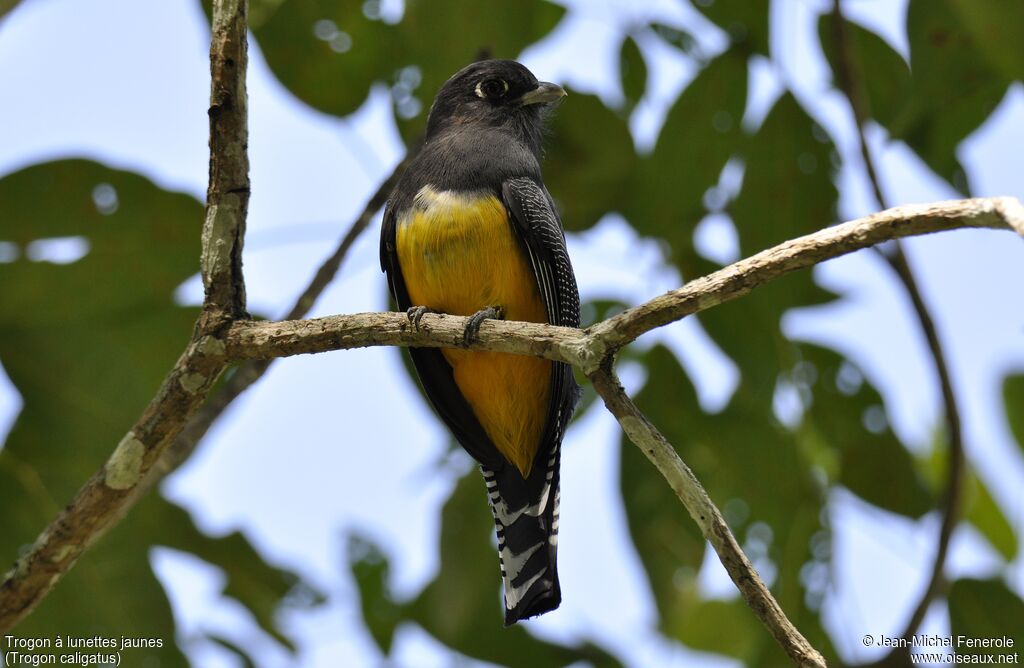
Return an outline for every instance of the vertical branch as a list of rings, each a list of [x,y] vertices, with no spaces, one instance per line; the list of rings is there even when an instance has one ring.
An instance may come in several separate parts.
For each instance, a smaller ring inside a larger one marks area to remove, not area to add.
[[[936,326],[918,285],[901,243],[895,239],[891,254],[880,253],[905,288],[926,340],[940,384],[950,448],[946,489],[941,502],[942,518],[934,557],[928,582],[903,631],[902,637],[908,639],[914,634],[922,622],[931,604],[940,592],[943,581],[944,566],[952,534],[960,517],[963,495],[965,460],[963,432],[959,408],[950,372]],[[859,147],[865,169],[875,197],[881,208],[887,208],[887,204],[865,135],[864,128],[867,122],[866,95],[856,56],[850,44],[846,22],[842,13],[841,0],[833,0],[833,30],[837,48],[837,73],[841,89],[849,101],[854,118]],[[907,650],[893,649],[890,658]]]
[[[0,633],[14,627],[60,582],[83,553],[122,518],[138,498],[136,490],[203,401],[226,365],[225,345],[220,336],[234,317],[244,314],[245,293],[241,270],[241,248],[248,198],[248,170],[245,89],[246,0],[215,0],[213,4],[214,29],[211,50],[213,84],[211,94],[210,182],[202,240],[201,268],[206,292],[204,308],[186,348],[140,416],[123,437],[108,458],[0,581]]]
[[[825,660],[800,633],[787,617],[742,550],[721,514],[691,470],[682,460],[675,449],[636,406],[624,391],[611,368],[611,362],[609,358],[598,370],[588,376],[610,412],[616,417],[627,436],[645,455],[661,473],[710,543],[746,602],[784,650],[797,666],[824,668]]]
[[[211,98],[208,112],[210,131],[210,155],[206,213],[202,235],[201,271],[205,292],[205,312],[214,322],[245,316],[245,288],[242,270],[242,251],[250,189],[249,178],[247,104],[245,71],[247,66],[247,0],[219,0],[214,2],[210,54],[211,76]]]

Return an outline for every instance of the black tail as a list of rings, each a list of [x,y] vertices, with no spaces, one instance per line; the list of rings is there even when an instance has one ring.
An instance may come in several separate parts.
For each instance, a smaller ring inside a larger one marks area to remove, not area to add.
[[[556,442],[546,462],[538,461],[525,481],[515,466],[505,466],[497,472],[481,466],[496,527],[505,601],[505,625],[509,626],[521,620],[556,609],[562,601],[556,563],[559,497],[559,473],[560,445]]]

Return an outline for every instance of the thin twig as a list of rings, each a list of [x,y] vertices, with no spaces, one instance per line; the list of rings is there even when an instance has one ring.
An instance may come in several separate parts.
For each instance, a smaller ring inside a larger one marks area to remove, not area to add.
[[[905,627],[902,637],[910,640],[923,621],[931,604],[940,592],[945,562],[952,534],[959,519],[963,500],[964,472],[966,466],[961,415],[945,353],[933,319],[901,243],[895,240],[890,253],[879,252],[905,288],[927,343],[939,381],[949,442],[949,465],[945,492],[940,502],[941,521],[936,550],[927,584]],[[865,106],[868,99],[859,67],[859,62],[851,46],[846,21],[842,13],[841,0],[834,0],[833,24],[838,55],[837,61],[840,86],[849,101],[854,118],[859,147],[867,177],[879,206],[884,209],[887,204],[864,131],[868,116]],[[889,655],[905,655],[908,648],[894,648]]]
[[[150,472],[146,479],[138,485],[137,495],[143,495],[163,478],[183,463],[191,454],[216,420],[242,393],[262,377],[273,363],[273,359],[247,360],[236,367],[224,384],[195,414]],[[409,162],[418,153],[419,141],[413,141],[407,155],[381,184],[367,202],[362,212],[350,226],[331,255],[324,260],[309,283],[287,312],[285,320],[295,320],[305,317],[323,292],[337,274],[352,245],[366,229],[383,206]]]
[[[682,460],[676,450],[630,399],[615,376],[609,362],[590,375],[589,379],[609,410],[619,422],[624,432],[661,473],[712,546],[726,570],[746,602],[797,666],[825,667],[825,660],[800,633],[787,617],[742,550],[718,509],[691,470]]]
[[[220,335],[227,323],[244,312],[245,296],[241,273],[240,248],[248,197],[248,161],[245,154],[247,133],[244,77],[246,66],[246,0],[214,0],[211,48],[211,104],[210,108],[211,146],[210,180],[203,233],[201,267],[206,293],[203,309],[187,347],[135,424],[127,432],[103,467],[92,476],[0,582],[0,632],[10,629],[29,613],[66,574],[80,555],[115,523],[135,501],[133,491],[182,428],[189,416],[198,408],[226,365]]]

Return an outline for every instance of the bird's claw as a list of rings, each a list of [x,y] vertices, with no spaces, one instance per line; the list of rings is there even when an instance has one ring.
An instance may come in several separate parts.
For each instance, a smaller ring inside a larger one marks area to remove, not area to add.
[[[414,306],[407,309],[406,314],[408,319],[412,325],[414,331],[418,331],[420,327],[420,322],[424,314],[429,313],[438,313],[435,310],[425,306]]]
[[[473,314],[469,318],[463,334],[463,344],[467,347],[477,340],[480,327],[483,322],[488,319],[494,319],[503,320],[505,316],[504,308],[500,306],[488,306]]]

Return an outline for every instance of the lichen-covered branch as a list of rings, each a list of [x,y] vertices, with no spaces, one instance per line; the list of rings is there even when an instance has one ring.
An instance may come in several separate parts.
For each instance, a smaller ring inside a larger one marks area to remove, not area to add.
[[[969,227],[1024,230],[1024,206],[1014,197],[972,199],[899,207],[844,223],[786,242],[728,266],[583,330],[532,323],[485,321],[471,349],[530,355],[570,363],[589,375],[620,348],[647,331],[739,297],[783,275],[894,238]],[[311,320],[271,322],[238,321],[232,324],[225,336],[226,356],[231,359],[259,359],[381,345],[451,347],[461,346],[465,317],[429,314],[422,317],[420,331],[414,331],[404,313],[369,313],[323,317]]]
[[[791,271],[809,267],[829,259],[892,239],[960,228],[978,228],[1013,229],[1024,236],[1024,206],[1013,196],[959,200],[896,207],[791,240],[747,258],[619,314],[590,328],[592,335],[600,339],[613,350],[619,349],[647,331],[744,295],[756,287]]]
[[[797,666],[826,666],[825,661],[788,619],[739,546],[715,505],[675,450],[624,393],[612,371],[614,352],[646,331],[741,296],[782,275],[890,239],[964,227],[1013,229],[1024,235],[1024,205],[1014,198],[989,198],[894,208],[787,242],[740,261],[584,330],[521,322],[484,321],[472,349],[537,356],[572,364],[583,369],[631,441],[638,446],[658,469],[701,529],[750,607]],[[462,347],[467,317],[425,314],[418,329],[413,327],[404,313],[368,313],[272,323],[236,322],[227,333],[225,354],[232,359],[262,358],[380,345]]]
[[[826,664],[824,659],[800,633],[787,617],[742,550],[720,512],[698,480],[670,443],[636,406],[622,388],[608,363],[588,376],[605,405],[618,421],[627,437],[639,448],[663,476],[714,549],[726,570],[746,602],[797,666],[823,668]]]
[[[250,189],[249,180],[247,100],[246,90],[247,42],[246,26],[248,0],[221,0],[214,3],[210,55],[211,77],[211,98],[208,112],[210,132],[210,158],[206,213],[202,234],[201,273],[205,291],[204,305],[207,319],[224,321],[245,316],[245,288],[242,270],[242,251]],[[201,320],[206,327],[213,325]]]
[[[265,361],[284,356],[375,345],[461,347],[466,318],[429,314],[414,329],[404,314],[376,313],[259,323],[244,320],[245,295],[240,256],[248,194],[245,117],[245,0],[214,1],[211,112],[211,177],[203,239],[202,273],[206,290],[205,306],[190,343],[140,418],[121,441],[111,456],[0,583],[0,631],[9,629],[34,608],[85,551],[175,462],[161,457],[177,438],[186,454],[213,420],[193,422],[183,430],[228,362],[263,360],[243,375],[236,391],[210,404],[213,417],[265,369]],[[673,449],[622,392],[610,371],[616,351],[645,332],[743,295],[784,274],[891,238],[966,227],[1012,228],[1024,233],[1024,207],[1013,198],[988,198],[893,209],[792,240],[734,264],[584,330],[529,323],[485,321],[472,348],[543,357],[576,365],[591,378],[631,439],[646,451],[699,523],[753,609],[790,654],[800,665],[823,665],[822,659],[789,623],[741,551],[715,507]],[[304,315],[352,242],[347,240],[288,314],[292,318]],[[351,240],[366,226],[383,196],[379,192],[351,233]]]
[[[119,520],[137,497],[133,491],[202,402],[225,366],[225,346],[218,333],[228,321],[244,312],[244,286],[242,282],[240,252],[248,192],[248,161],[246,157],[245,85],[246,0],[216,0],[213,5],[211,120],[211,177],[203,236],[202,272],[206,291],[205,307],[185,350],[135,424],[127,431],[106,462],[87,482],[0,581],[0,632],[9,630],[32,610],[70,569],[81,554]]]

